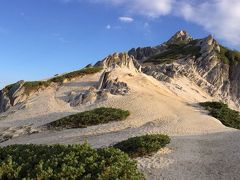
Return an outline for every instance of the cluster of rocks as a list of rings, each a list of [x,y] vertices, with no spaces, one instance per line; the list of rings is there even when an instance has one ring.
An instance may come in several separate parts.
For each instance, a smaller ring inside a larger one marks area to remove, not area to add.
[[[79,92],[73,91],[69,93],[67,101],[70,105],[71,106],[76,107],[74,106],[85,105],[89,105],[102,101],[107,100],[108,96],[108,95],[107,91],[101,90],[102,91],[95,89],[97,88],[91,87],[90,89],[83,92]]]
[[[107,71],[103,73],[100,79],[98,87],[99,90],[105,90],[114,95],[125,95],[129,92],[130,88],[128,87],[127,83],[118,81],[118,78],[112,79],[111,76],[111,71]]]
[[[113,70],[116,68],[127,68],[130,70],[137,71],[141,71],[141,67],[139,63],[135,60],[133,56],[130,56],[126,53],[114,53],[103,60],[98,62],[95,66],[100,66],[104,67],[105,70],[102,74],[99,80],[97,87],[92,87],[88,90],[81,92],[71,92],[68,96],[67,102],[70,103],[71,106],[88,105],[107,100],[109,94],[114,95],[126,95],[129,93],[130,89],[127,84],[127,83],[119,81],[118,77],[116,77],[112,74],[114,74]]]

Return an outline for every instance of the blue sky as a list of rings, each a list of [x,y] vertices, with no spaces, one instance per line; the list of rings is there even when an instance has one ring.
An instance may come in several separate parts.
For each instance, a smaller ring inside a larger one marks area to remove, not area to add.
[[[38,80],[53,76],[54,74],[61,73],[78,69],[90,63],[93,63],[116,51],[126,51],[133,47],[157,45],[167,40],[177,31],[182,29],[187,30],[194,38],[204,37],[211,33],[222,43],[232,48],[239,49],[239,44],[234,42],[240,40],[239,28],[230,26],[230,30],[224,27],[230,19],[238,22],[235,26],[239,25],[239,11],[233,11],[230,16],[224,17],[221,8],[222,6],[226,7],[226,4],[216,4],[219,2],[224,3],[223,0],[202,1],[186,0],[174,1],[176,0],[134,0],[130,1],[122,0],[16,0],[0,0],[0,60],[1,64],[0,71],[0,87],[19,80]],[[218,17],[209,18],[212,12],[205,13],[204,12],[213,7]],[[176,3],[181,2],[176,6],[185,12],[175,13]],[[216,19],[221,19],[222,26],[216,25]],[[203,14],[203,18],[196,18],[199,14]],[[198,10],[194,10],[195,5],[199,6]],[[238,2],[235,0],[229,0],[228,2]],[[235,36],[231,34],[238,32]]]

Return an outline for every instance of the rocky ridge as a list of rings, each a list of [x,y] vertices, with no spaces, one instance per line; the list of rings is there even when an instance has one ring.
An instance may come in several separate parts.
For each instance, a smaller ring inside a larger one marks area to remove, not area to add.
[[[189,80],[197,85],[210,95],[218,100],[228,103],[233,102],[238,108],[240,105],[240,76],[239,72],[240,66],[240,56],[233,59],[223,60],[228,58],[226,53],[232,53],[232,50],[229,50],[220,45],[211,35],[203,39],[194,40],[184,31],[180,31],[174,35],[171,39],[158,47],[162,47],[162,50],[148,56],[145,53],[144,59],[138,59],[142,66],[143,72],[161,81],[171,83],[171,80],[183,77],[187,77]],[[141,54],[134,54],[135,58],[139,58],[143,55]],[[132,54],[132,50],[130,50],[128,54]],[[154,46],[152,52],[157,48]]]
[[[183,30],[179,31],[175,34],[166,42],[160,45],[158,45],[154,47],[145,47],[141,48],[141,47],[136,48],[132,48],[129,52],[128,50],[128,54],[132,56],[140,62],[142,62],[150,57],[164,52],[168,49],[168,45],[179,43],[187,44],[188,43],[192,41],[194,39],[185,31],[181,31]]]

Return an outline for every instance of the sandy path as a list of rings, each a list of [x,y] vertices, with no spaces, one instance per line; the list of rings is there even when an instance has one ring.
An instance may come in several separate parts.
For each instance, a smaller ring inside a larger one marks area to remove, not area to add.
[[[139,158],[138,161],[140,169],[142,169],[147,176],[147,178],[153,180],[158,179],[162,179],[195,180],[236,180],[240,179],[240,172],[239,174],[240,166],[240,150],[240,133],[238,130],[237,132],[219,133],[206,135],[196,136],[173,137],[171,143],[168,147],[154,155],[150,157],[143,158]]]

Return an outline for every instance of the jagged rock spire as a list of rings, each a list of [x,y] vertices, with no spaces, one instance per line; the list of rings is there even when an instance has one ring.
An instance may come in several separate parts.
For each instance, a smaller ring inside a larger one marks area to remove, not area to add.
[[[189,35],[186,31],[182,30],[180,31],[179,31],[173,35],[170,39],[170,40],[167,41],[167,44],[175,44],[183,42],[183,43],[187,43],[193,40],[192,36]]]
[[[137,71],[141,71],[141,66],[134,57],[129,55],[125,52],[120,52],[122,53],[115,53],[111,55],[110,55],[101,61],[96,64],[95,66],[101,66],[105,68],[106,69],[112,69],[118,67],[126,67],[130,69],[136,69]]]

